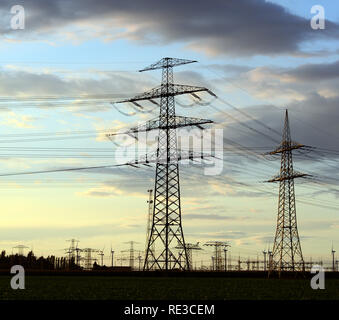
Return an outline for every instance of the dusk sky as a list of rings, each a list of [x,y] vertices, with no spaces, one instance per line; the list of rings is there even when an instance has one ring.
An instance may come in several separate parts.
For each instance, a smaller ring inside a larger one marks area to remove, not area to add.
[[[0,5],[0,112],[0,174],[80,167],[109,165],[131,160],[131,150],[123,147],[122,137],[111,142],[104,133],[124,130],[157,116],[159,108],[151,104],[145,104],[145,112],[139,112],[129,104],[112,105],[111,102],[138,94],[160,84],[161,71],[138,73],[141,69],[165,57],[186,58],[199,62],[174,68],[175,83],[202,86],[211,89],[219,98],[200,93],[203,103],[195,105],[192,97],[178,96],[176,107],[177,115],[210,119],[216,122],[215,128],[224,130],[223,172],[214,176],[205,175],[203,166],[184,165],[180,168],[183,228],[186,242],[229,241],[231,257],[255,258],[273,245],[277,217],[278,185],[263,182],[279,173],[280,157],[269,158],[262,155],[276,148],[281,140],[285,109],[289,110],[292,140],[316,148],[306,153],[295,152],[294,161],[295,170],[313,175],[311,179],[298,179],[295,186],[299,234],[305,258],[330,260],[331,245],[339,251],[338,173],[339,143],[339,5],[337,1],[281,0],[268,1],[258,0],[171,1],[91,0],[31,0],[19,1],[1,0]],[[0,247],[10,252],[15,245],[23,244],[33,249],[37,255],[62,255],[68,238],[80,239],[79,247],[105,248],[105,258],[108,264],[111,244],[120,259],[120,251],[128,249],[127,241],[137,241],[136,249],[142,251],[145,247],[148,189],[154,188],[154,166],[137,168],[127,167],[0,177],[1,194]],[[11,30],[12,5],[22,5],[25,10],[25,30]],[[325,10],[325,29],[311,29],[311,7],[320,4]],[[204,250],[196,254],[197,260],[209,266],[212,249],[202,246]]]

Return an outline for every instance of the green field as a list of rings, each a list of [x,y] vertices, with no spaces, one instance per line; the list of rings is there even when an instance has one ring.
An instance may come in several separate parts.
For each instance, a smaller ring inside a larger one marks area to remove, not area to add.
[[[334,299],[339,300],[339,279],[328,279],[325,284],[326,290],[311,290],[310,281],[303,279],[267,279],[245,278],[213,278],[206,277],[202,278],[190,277],[140,277],[100,276],[26,276],[26,290],[14,290],[10,288],[10,276],[0,276],[0,300],[22,299],[55,300],[103,299],[116,300],[144,300],[153,299],[157,300],[172,299],[183,299],[204,300],[208,299],[227,300],[249,299],[253,300],[262,299],[278,299],[297,300],[320,299]]]

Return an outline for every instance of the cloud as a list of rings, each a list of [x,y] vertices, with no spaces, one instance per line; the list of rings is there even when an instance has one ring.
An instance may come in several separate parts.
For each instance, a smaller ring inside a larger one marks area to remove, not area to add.
[[[0,33],[6,36],[8,40],[40,40],[52,42],[56,39],[79,41],[94,38],[100,38],[106,41],[112,41],[118,39],[128,39],[132,41],[147,44],[159,45],[171,43],[184,43],[185,47],[211,55],[234,55],[238,56],[291,54],[302,56],[310,54],[302,50],[302,44],[306,42],[321,40],[339,39],[338,24],[326,19],[326,29],[320,31],[314,31],[310,26],[310,20],[291,13],[280,5],[262,0],[214,0],[212,6],[208,1],[199,0],[192,3],[187,1],[171,0],[158,1],[154,0],[142,0],[137,1],[127,0],[70,1],[60,0],[49,1],[41,0],[26,0],[24,4],[27,12],[26,30],[20,33],[10,30],[9,23],[10,15],[0,27]],[[10,0],[2,0],[0,8],[5,13],[14,2]]]
[[[132,72],[117,72],[100,74],[100,72],[93,71],[88,74],[67,76],[67,74],[62,76],[55,73],[40,71],[35,72],[34,70],[28,71],[24,69],[8,69],[0,68],[0,95],[5,97],[14,96],[17,98],[24,98],[37,96],[40,97],[74,97],[76,107],[77,98],[84,98],[88,97],[95,100],[106,97],[108,99],[124,98],[148,89],[154,85],[154,81],[152,81],[147,76],[141,77],[137,74]],[[7,106],[9,105],[7,100]]]
[[[21,115],[14,112],[11,112],[6,115],[4,120],[2,121],[2,125],[18,128],[23,128],[28,129],[35,128],[35,125],[32,124],[37,120],[37,118],[29,115]]]
[[[235,65],[236,73],[229,71],[229,65],[210,65],[209,68],[215,70],[224,74],[223,78],[216,79],[215,84],[223,90],[229,88],[230,84],[234,91],[234,86],[239,88],[257,98],[274,102],[287,103],[293,100],[304,100],[313,92],[325,97],[333,97],[338,95],[337,90],[339,83],[339,60],[328,63],[309,63],[300,65],[295,67],[265,66],[251,67]]]
[[[77,195],[81,196],[105,198],[110,197],[120,197],[125,196],[146,198],[148,194],[139,192],[140,188],[135,183],[135,179],[134,181],[128,180],[128,176],[133,174],[132,172],[128,173],[127,172],[125,176],[119,177],[119,172],[115,172],[117,176],[115,181],[106,181],[102,183],[98,186],[94,187],[82,192],[77,192]]]

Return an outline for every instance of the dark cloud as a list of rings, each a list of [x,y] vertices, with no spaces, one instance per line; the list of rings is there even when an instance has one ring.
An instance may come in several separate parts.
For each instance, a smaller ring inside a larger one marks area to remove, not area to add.
[[[297,78],[295,79],[310,82],[315,82],[324,80],[339,79],[339,60],[331,63],[311,64],[305,64],[284,73]]]
[[[19,37],[23,40],[28,40],[31,36],[49,40],[53,33],[58,33],[65,27],[82,23],[91,29],[77,34],[76,40],[88,37],[97,36],[109,40],[124,38],[145,43],[158,44],[166,44],[176,42],[185,43],[186,46],[208,54],[220,54],[242,56],[258,55],[305,54],[301,48],[301,44],[307,41],[334,39],[339,39],[339,29],[337,24],[327,20],[325,30],[313,30],[308,19],[292,14],[282,6],[261,0],[216,0],[211,3],[204,0],[198,0],[193,3],[189,1],[169,0],[160,1],[152,0],[135,1],[129,0],[103,0],[93,1],[87,0],[77,1],[55,0],[51,1],[41,0],[25,0],[24,4],[27,14],[26,30],[20,33],[9,30],[9,24],[2,24],[1,33],[13,37]],[[9,10],[11,4],[18,4],[18,1],[2,0],[0,10]],[[91,25],[101,28],[96,34]]]

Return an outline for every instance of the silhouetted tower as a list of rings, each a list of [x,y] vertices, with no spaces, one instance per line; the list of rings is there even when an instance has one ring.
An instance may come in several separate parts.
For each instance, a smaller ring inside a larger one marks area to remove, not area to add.
[[[78,242],[75,249],[76,255],[76,263],[79,267],[81,259],[81,255],[82,249],[78,248]]]
[[[101,266],[105,265],[104,264],[103,260],[104,254],[104,250],[105,246],[103,249],[98,251],[98,255],[100,256],[101,262]]]
[[[82,249],[82,253],[83,251],[85,255],[83,259],[84,261],[84,269],[87,270],[91,270],[93,268],[93,264],[97,259],[92,257],[92,253],[95,253],[99,251],[100,250],[89,248],[86,248]]]
[[[335,252],[337,252],[333,249],[333,245],[332,243],[332,248],[331,252],[332,256],[332,271],[334,272],[336,271],[335,264],[336,263],[335,260]]]
[[[227,251],[229,250],[226,248],[231,246],[229,245],[225,246],[224,247],[224,263],[225,261],[224,269],[225,273],[227,270]]]
[[[134,265],[135,255],[134,244],[135,244],[139,243],[134,241],[128,241],[130,242],[126,242],[124,243],[130,244],[130,248],[129,250],[125,250],[121,252],[129,252],[129,265],[133,271],[134,267]]]
[[[222,248],[226,248],[230,246],[227,242],[219,241],[210,241],[204,244],[206,246],[211,246],[215,247],[214,266],[214,270],[217,271],[221,271],[223,270],[222,255]]]
[[[186,156],[182,151],[178,152],[176,132],[177,128],[192,126],[196,126],[202,129],[202,124],[209,124],[214,122],[209,120],[177,116],[175,110],[175,96],[185,94],[194,94],[198,92],[207,92],[215,96],[212,92],[205,88],[193,86],[174,84],[173,79],[173,67],[196,62],[196,61],[172,58],[164,58],[159,61],[140,71],[140,72],[159,69],[162,69],[162,81],[161,85],[131,99],[127,99],[119,102],[128,102],[132,103],[138,107],[142,107],[136,102],[148,100],[154,104],[159,105],[154,99],[160,99],[160,113],[158,118],[146,122],[145,125],[135,128],[129,131],[130,133],[147,132],[151,130],[158,130],[158,144],[156,153],[153,162],[156,163],[156,170],[152,221],[152,225],[145,257],[144,269],[149,270],[159,269],[162,270],[179,269],[184,270],[189,265],[182,226],[179,177],[179,161],[184,159],[203,158],[202,154],[197,155],[189,151]],[[173,240],[179,242],[183,249],[178,252],[172,252],[170,248]],[[152,157],[146,156],[146,163],[150,163]],[[151,251],[154,243],[158,253]],[[145,160],[141,162],[145,164]]]
[[[18,255],[23,256],[24,254],[24,249],[30,248],[24,245],[18,245],[12,248],[17,249],[18,249]]]
[[[111,267],[115,266],[114,265],[114,250],[112,249],[112,245],[111,247],[111,251],[110,249],[111,257]]]
[[[75,262],[78,244],[79,240],[74,239],[70,239],[65,241],[70,242],[70,246],[67,250],[66,252],[68,255],[69,262],[72,261],[74,261]]]
[[[265,249],[262,253],[263,253],[264,257],[264,271],[266,271],[266,257],[267,253]]]
[[[273,255],[272,251],[268,250],[268,257],[269,271],[272,271],[273,269]]]
[[[199,246],[199,242],[195,243],[197,244],[187,243],[185,243],[186,247],[186,251],[188,259],[188,266],[186,266],[186,269],[189,270],[193,270],[193,258],[192,251],[195,250],[201,250],[203,249]],[[183,250],[182,245],[178,242],[177,246],[175,248],[179,250]]]
[[[295,142],[291,141],[291,137],[289,123],[288,112],[286,109],[282,142],[275,150],[269,153],[270,155],[281,154],[281,166],[279,175],[268,181],[269,182],[280,182],[279,194],[277,224],[273,250],[273,269],[277,268],[278,272],[285,271],[291,271],[304,270],[304,263],[297,226],[294,184],[294,179],[307,176],[309,175],[293,171],[292,149],[293,150],[301,149],[306,146]]]
[[[146,233],[145,252],[145,257],[146,257],[148,246],[150,239],[151,232],[153,220],[153,191],[151,188],[149,191],[148,189],[149,197],[149,198],[147,202],[148,204],[148,213],[147,228]],[[154,256],[155,252],[155,243],[153,240],[152,244],[153,243],[150,249],[153,253]],[[146,268],[147,270],[149,266],[147,265]],[[147,261],[147,263],[148,265],[149,261]]]

